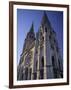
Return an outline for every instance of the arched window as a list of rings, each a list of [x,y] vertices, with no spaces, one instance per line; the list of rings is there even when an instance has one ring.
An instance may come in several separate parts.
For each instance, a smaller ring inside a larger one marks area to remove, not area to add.
[[[23,68],[21,68],[20,72],[19,70],[20,76],[19,74],[20,78],[18,79],[23,80]]]
[[[59,66],[59,70],[61,77],[62,79],[63,77],[63,70],[61,70],[60,60],[58,59]]]
[[[45,26],[45,32],[47,32],[47,28]]]
[[[29,80],[31,80],[32,68],[30,68],[29,71]]]
[[[36,71],[34,73],[34,79],[37,79],[37,67],[38,61],[36,61],[36,66],[35,64]]]
[[[44,77],[44,57],[42,56],[41,60],[41,64],[40,75],[40,79],[43,79]]]
[[[26,67],[25,70],[25,80],[28,80],[28,67]]]
[[[52,64],[53,68],[54,78],[55,78],[59,77],[57,75],[57,68],[55,66],[55,60],[53,55],[52,58]]]

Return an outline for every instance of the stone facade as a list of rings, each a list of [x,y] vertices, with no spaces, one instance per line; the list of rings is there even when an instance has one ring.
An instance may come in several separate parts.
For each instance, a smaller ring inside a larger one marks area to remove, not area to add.
[[[37,33],[36,32],[36,36],[34,32],[34,27],[32,23],[32,25],[29,32],[27,34],[23,48],[22,54],[21,54],[20,59],[19,66],[18,64],[17,71],[17,80],[29,80],[44,79],[50,79],[59,78],[63,78],[63,61],[60,55],[60,54],[57,41],[56,38],[56,34],[52,28],[49,20],[46,14],[46,12],[44,12],[41,23],[40,27]]]

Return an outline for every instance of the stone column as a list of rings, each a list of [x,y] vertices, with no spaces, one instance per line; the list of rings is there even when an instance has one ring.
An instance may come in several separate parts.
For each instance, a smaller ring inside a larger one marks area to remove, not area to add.
[[[40,76],[40,31],[39,33],[39,40],[38,51],[38,63],[37,68],[38,66],[37,71],[37,79],[41,79],[39,78]]]
[[[50,48],[49,35],[49,31],[45,32],[45,29],[44,32],[44,76],[45,80],[47,78],[53,78],[54,77],[53,74],[53,70],[51,58],[51,52]]]
[[[37,70],[37,79],[39,79],[40,72],[39,69],[40,69],[39,66],[40,54],[40,45],[38,48],[38,59]]]
[[[46,77],[47,74],[46,69],[47,71],[46,64],[46,59],[47,61],[46,56],[46,33],[44,31],[44,79],[47,79],[47,75]]]
[[[35,68],[34,64],[35,54],[35,46],[32,51],[33,51],[32,60],[32,74],[31,78],[33,81],[34,73],[34,66]]]

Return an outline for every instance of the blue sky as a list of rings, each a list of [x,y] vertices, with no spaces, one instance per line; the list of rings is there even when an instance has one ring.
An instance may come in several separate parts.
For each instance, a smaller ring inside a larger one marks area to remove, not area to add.
[[[23,46],[25,38],[26,38],[27,32],[29,32],[30,28],[32,24],[33,21],[34,27],[35,34],[37,32],[41,23],[42,18],[44,11],[40,10],[31,10],[21,9],[17,9],[17,63],[19,63],[21,53],[22,53]],[[60,49],[61,55],[62,57],[63,55],[63,12],[59,11],[46,11],[46,13],[48,17],[52,27],[56,33],[57,37],[58,45]]]

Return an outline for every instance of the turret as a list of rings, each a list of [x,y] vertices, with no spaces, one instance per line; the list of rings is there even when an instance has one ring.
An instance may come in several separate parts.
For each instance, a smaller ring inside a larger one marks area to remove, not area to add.
[[[28,33],[27,34],[26,39],[25,37],[25,42],[23,48],[23,53],[24,51],[24,50],[29,49],[27,48],[31,46],[31,45],[35,40],[35,39],[34,26],[32,22],[32,24],[31,27]]]

